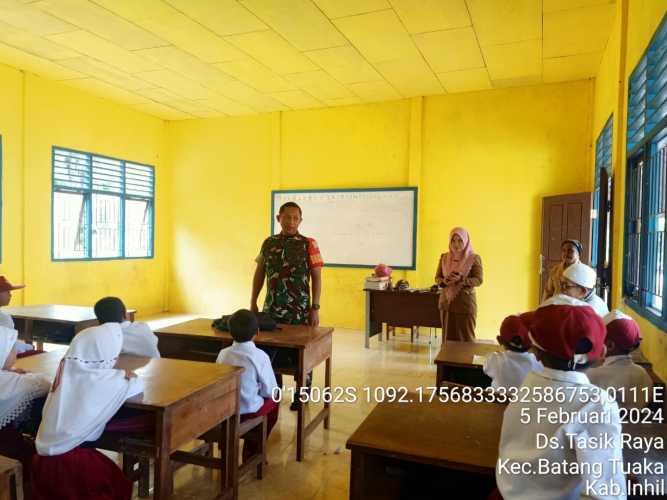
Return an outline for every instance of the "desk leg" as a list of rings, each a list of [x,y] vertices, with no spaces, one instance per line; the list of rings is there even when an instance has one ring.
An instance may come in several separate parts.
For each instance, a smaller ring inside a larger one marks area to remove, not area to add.
[[[238,498],[238,472],[239,466],[238,462],[239,452],[238,448],[239,444],[239,413],[230,417],[226,421],[221,424],[220,442],[218,444],[220,451],[222,463],[220,473],[221,498],[229,498],[231,493],[231,497],[235,500]]]
[[[436,387],[440,387],[442,384],[444,377],[444,368],[442,364],[437,364],[436,385]]]
[[[325,360],[325,390],[328,388],[331,392],[331,356]],[[326,415],[324,422],[324,429],[329,429],[330,423],[331,402],[327,399],[324,404]]]
[[[297,414],[297,461],[303,461],[305,453],[304,446],[305,448],[305,417],[304,412],[306,403],[301,402],[298,407]],[[304,358],[304,351],[302,348],[299,352],[299,363],[295,381],[296,383],[296,393],[297,397],[300,397],[300,390],[304,383],[306,378]]]
[[[168,499],[171,492],[172,482],[172,474],[170,464],[170,455],[169,448],[171,428],[170,416],[162,412],[158,419],[156,433],[158,448],[158,454],[155,459],[154,470],[154,499]]]
[[[353,449],[351,453],[350,485],[350,492],[349,496],[350,500],[362,500],[364,497],[364,492],[365,462],[363,453],[354,449]]]
[[[366,291],[365,294],[365,348],[369,348],[370,335],[371,325],[371,313],[370,306],[371,302],[370,295],[371,291]],[[381,339],[381,333],[380,336]]]

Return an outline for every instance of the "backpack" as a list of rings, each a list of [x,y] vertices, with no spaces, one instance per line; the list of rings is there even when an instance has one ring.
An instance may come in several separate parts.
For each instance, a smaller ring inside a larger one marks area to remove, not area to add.
[[[276,321],[267,313],[259,312],[255,314],[258,321],[260,331],[272,331],[278,329]],[[229,321],[232,315],[223,315],[222,317],[217,319],[212,322],[211,326],[216,329],[222,331],[229,331]]]

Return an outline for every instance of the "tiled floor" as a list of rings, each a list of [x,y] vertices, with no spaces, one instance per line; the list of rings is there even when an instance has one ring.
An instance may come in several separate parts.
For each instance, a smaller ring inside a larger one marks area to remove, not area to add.
[[[350,454],[345,448],[345,442],[373,407],[373,403],[358,400],[356,404],[333,404],[330,429],[326,431],[321,426],[315,430],[307,442],[305,461],[296,462],[296,414],[289,411],[289,402],[283,401],[278,422],[268,441],[268,463],[263,480],[258,481],[250,473],[240,480],[240,499],[287,499],[291,500],[312,499],[348,499]],[[360,395],[365,387],[406,387],[413,390],[416,386],[432,386],[435,382],[435,366],[429,358],[428,329],[423,329],[421,339],[410,345],[409,335],[399,333],[388,342],[379,343],[374,337],[370,349],[363,348],[363,335],[360,331],[338,330],[334,331],[332,384],[337,387],[355,387]],[[217,474],[194,466],[185,466],[176,473],[174,498],[185,500],[214,498],[218,489]],[[175,321],[171,316],[148,320],[153,329]],[[314,386],[322,385],[324,377],[322,366],[314,373]],[[431,349],[431,356],[435,357],[440,345],[439,337]],[[294,383],[286,377],[285,384]],[[190,319],[179,317],[176,322]]]

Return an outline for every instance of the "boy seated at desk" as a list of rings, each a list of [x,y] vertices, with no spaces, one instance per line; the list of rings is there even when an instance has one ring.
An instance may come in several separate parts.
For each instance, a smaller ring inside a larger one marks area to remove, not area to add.
[[[277,421],[279,409],[279,404],[272,399],[272,394],[277,385],[276,380],[269,357],[265,352],[256,347],[253,341],[259,330],[257,318],[253,312],[244,309],[234,312],[229,321],[229,330],[234,341],[232,345],[221,350],[217,358],[217,363],[244,367],[240,381],[240,413],[242,421],[265,415],[267,416],[267,438]],[[260,444],[249,440],[244,440],[242,457],[244,462],[258,452]]]
[[[653,383],[652,379],[643,367],[638,365],[632,360],[631,353],[640,346],[641,338],[639,325],[630,317],[615,309],[604,318],[607,333],[605,341],[607,352],[603,365],[589,369],[586,373],[592,383],[603,389],[613,388],[617,389],[616,400],[622,408],[643,408],[649,404]]]
[[[126,320],[127,314],[126,308],[122,300],[116,297],[105,297],[97,302],[94,307],[94,312],[100,324],[113,323],[119,323],[123,337],[122,353],[131,355],[157,358],[161,357],[158,348],[158,339],[149,326],[143,322],[131,322]]]
[[[529,326],[530,337],[538,357],[545,367],[543,372],[530,372],[521,387],[528,395],[508,404],[503,418],[496,475],[497,486],[503,498],[514,500],[599,498],[626,498],[626,482],[622,469],[621,426],[618,406],[604,391],[590,383],[583,370],[588,364],[602,357],[604,352],[605,326],[592,307],[552,304],[537,309]]]
[[[76,335],[60,363],[43,409],[42,420],[35,442],[37,453],[33,458],[31,470],[32,478],[33,500],[80,500],[96,498],[107,498],[117,500],[131,500],[132,484],[113,461],[95,449],[85,444],[99,439],[108,423],[129,398],[143,391],[143,381],[130,371],[114,368],[120,354],[123,342],[121,330],[117,324],[110,323],[86,329]]]
[[[562,293],[585,302],[594,309],[599,316],[603,317],[610,312],[607,305],[596,293],[597,272],[594,269],[580,262],[576,262],[565,269],[562,276],[561,285]]]
[[[51,385],[50,381],[41,375],[28,373],[14,367],[16,359],[16,350],[15,345],[17,337],[16,330],[0,326],[0,455],[21,461],[24,471],[23,478],[25,490],[29,488],[30,464],[35,451],[34,443],[22,435],[21,426],[30,416],[33,401],[46,395]],[[29,491],[25,496],[29,498]]]
[[[513,315],[505,318],[502,322],[497,340],[504,350],[490,354],[486,358],[483,368],[484,373],[492,379],[491,387],[495,389],[501,388],[520,387],[528,373],[532,371],[542,371],[544,367],[529,350],[532,346],[528,336],[528,331],[521,316]],[[530,317],[531,313],[526,313],[526,318]]]
[[[5,276],[0,276],[0,307],[8,306],[12,298],[11,291],[17,290],[25,288],[25,285],[13,285],[7,280]],[[15,346],[18,357],[24,357],[31,354],[37,354],[44,351],[33,351],[33,346],[20,340],[16,340],[16,344]],[[0,308],[0,327],[1,326],[14,330],[15,328],[14,322],[12,317]]]

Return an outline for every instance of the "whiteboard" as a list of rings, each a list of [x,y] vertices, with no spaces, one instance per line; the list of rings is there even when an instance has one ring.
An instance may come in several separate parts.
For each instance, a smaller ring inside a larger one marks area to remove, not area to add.
[[[302,208],[303,220],[299,228],[301,234],[316,239],[326,266],[339,267],[373,267],[379,263],[385,263],[397,269],[415,269],[416,248],[417,200],[417,187],[401,188],[352,189],[330,190],[272,190],[272,223],[273,235],[282,231],[276,219],[280,206],[289,201],[297,203]]]

